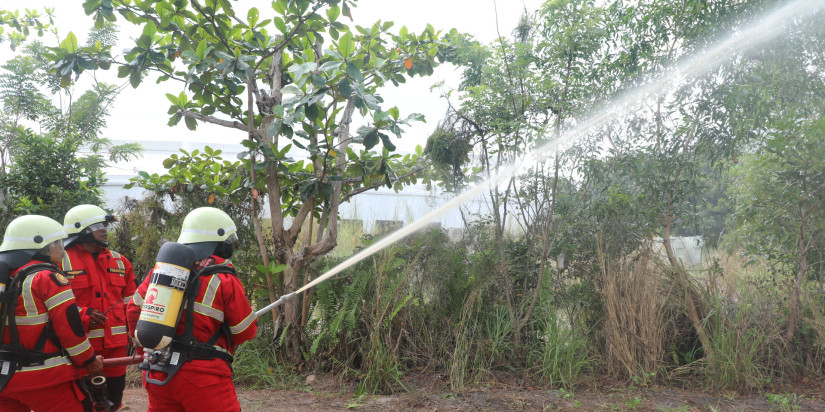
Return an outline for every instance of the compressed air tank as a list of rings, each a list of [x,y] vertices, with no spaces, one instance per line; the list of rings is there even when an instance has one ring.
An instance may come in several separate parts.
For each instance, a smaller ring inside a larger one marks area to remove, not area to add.
[[[168,346],[175,334],[183,303],[184,293],[194,259],[194,251],[188,246],[173,242],[167,242],[160,248],[144,299],[139,319],[136,325],[135,337],[141,346],[158,350]]]

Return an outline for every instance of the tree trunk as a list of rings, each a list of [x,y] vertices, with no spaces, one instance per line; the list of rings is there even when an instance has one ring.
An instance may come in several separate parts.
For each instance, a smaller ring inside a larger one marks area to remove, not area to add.
[[[673,251],[670,234],[672,226],[673,216],[672,196],[668,193],[668,212],[664,219],[662,239],[668,260],[674,272],[675,279],[681,287],[683,291],[688,312],[688,316],[696,331],[704,350],[705,356],[709,356],[713,353],[707,334],[702,324],[696,302],[696,297],[691,287],[687,278],[688,275],[679,262]]]
[[[800,257],[800,270],[792,291],[789,311],[788,328],[785,338],[786,343],[791,343],[795,330],[798,316],[799,308],[800,293],[803,281],[807,275],[808,266],[807,259],[807,250],[805,228],[807,217],[807,211],[803,206],[802,211],[799,231],[798,250]]]
[[[285,353],[288,361],[293,364],[297,364],[303,361],[301,347],[301,336],[302,332],[300,324],[301,320],[300,316],[301,314],[299,303],[300,299],[290,299],[285,302],[282,309],[285,317],[285,326],[287,329],[287,335],[285,338]],[[288,263],[283,273],[284,277],[284,294],[292,293],[300,287],[300,267],[296,267]]]

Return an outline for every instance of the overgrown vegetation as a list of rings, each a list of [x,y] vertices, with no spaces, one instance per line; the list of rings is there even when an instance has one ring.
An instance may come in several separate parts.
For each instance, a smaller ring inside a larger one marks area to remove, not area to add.
[[[416,232],[291,301],[288,315],[261,322],[260,336],[239,351],[236,367],[242,384],[271,387],[296,384],[294,371],[325,371],[358,382],[361,393],[404,391],[404,375],[418,373],[440,376],[456,391],[510,376],[571,390],[603,374],[642,388],[657,382],[754,392],[792,377],[825,373],[825,100],[825,28],[822,10],[784,24],[792,28],[766,49],[732,51],[724,65],[675,81],[670,90],[647,97],[633,111],[582,136],[577,145],[531,161],[525,171],[486,191],[490,214],[466,217],[463,237],[455,242],[439,229]],[[425,157],[434,165],[426,178],[453,192],[504,169],[537,146],[563,137],[587,112],[710,47],[714,36],[741,29],[774,1],[599,2],[558,0],[546,2],[536,13],[523,16],[515,37],[484,46],[468,35],[437,36],[431,27],[421,35],[389,35],[385,24],[340,35],[339,14],[349,2],[275,1],[275,11],[298,28],[309,5],[328,7],[327,19],[308,13],[318,26],[297,36],[265,36],[256,9],[232,32],[210,25],[197,26],[197,43],[177,24],[134,16],[129,2],[115,1],[123,12],[145,28],[129,60],[139,62],[121,70],[136,86],[150,67],[167,72],[178,55],[170,38],[188,38],[182,57],[192,69],[190,88],[197,105],[186,94],[170,95],[172,122],[215,122],[244,130],[249,136],[247,159],[228,161],[210,148],[167,158],[165,175],[143,173],[133,181],[152,192],[148,199],[124,202],[124,218],[115,235],[116,248],[136,261],[136,270],[146,271],[162,241],[173,239],[182,216],[196,206],[213,205],[227,210],[242,229],[236,262],[253,302],[260,306],[273,299],[274,290],[289,293],[379,238],[339,223],[338,204],[369,188],[413,183]],[[402,81],[405,74],[427,74],[437,61],[450,60],[466,69],[454,103],[422,151],[408,157],[396,156],[384,130],[400,133],[397,109],[380,110],[367,77],[383,84],[381,65],[393,60],[389,81]],[[674,240],[682,236],[705,236],[704,260],[690,266],[677,255]],[[207,40],[228,36],[254,51],[250,57],[207,48]],[[267,85],[274,93],[256,97],[258,111],[237,105],[243,86]],[[355,108],[373,115],[373,125],[350,136],[347,126]],[[377,46],[382,62],[371,60],[371,38],[381,36],[403,44],[405,59],[390,47]],[[306,160],[291,159],[285,140],[308,143]],[[324,29],[337,41],[330,53],[315,51]],[[194,18],[200,21],[232,6],[222,0]],[[259,212],[266,194],[273,196],[269,222]],[[796,401],[776,395],[768,399],[786,410]],[[284,52],[273,59],[264,39]],[[295,98],[281,100],[286,81]],[[111,8],[97,7],[98,18],[108,17]],[[237,122],[214,118],[217,109]],[[631,410],[643,402],[639,397],[626,403]],[[140,1],[141,11],[161,14]],[[254,60],[265,70],[248,70]],[[348,145],[364,143],[359,154]],[[371,152],[380,141],[386,150]]]

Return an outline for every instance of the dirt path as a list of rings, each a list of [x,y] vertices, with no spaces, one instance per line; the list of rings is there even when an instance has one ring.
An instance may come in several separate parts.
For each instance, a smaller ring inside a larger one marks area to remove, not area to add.
[[[528,411],[560,410],[579,411],[680,411],[825,411],[825,386],[822,381],[807,381],[775,391],[742,395],[731,392],[706,392],[658,387],[643,389],[616,386],[599,390],[587,389],[571,393],[559,390],[516,388],[505,385],[490,385],[456,394],[424,385],[392,395],[373,395],[357,398],[352,389],[326,379],[326,383],[314,384],[310,391],[259,390],[239,390],[238,394],[243,411],[344,411],[348,410],[379,411],[395,410],[440,411],[472,410],[487,411],[521,410]],[[124,397],[125,411],[145,411],[148,405],[143,388],[129,387]]]

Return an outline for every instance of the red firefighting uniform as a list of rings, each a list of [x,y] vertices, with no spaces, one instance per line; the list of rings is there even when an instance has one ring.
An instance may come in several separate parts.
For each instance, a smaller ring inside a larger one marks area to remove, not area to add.
[[[184,364],[172,380],[164,386],[144,384],[149,396],[149,412],[158,411],[239,411],[240,408],[232,381],[232,370],[226,361],[217,358],[210,360],[193,360]],[[252,309],[239,279],[230,274],[220,273],[201,277],[200,288],[195,300],[193,337],[202,342],[207,342],[221,327],[225,323],[231,332],[232,346],[228,343],[226,335],[222,334],[216,343],[216,347],[234,354],[236,346],[254,337],[257,330],[256,316]],[[151,277],[151,272],[138,288],[132,300],[127,306],[127,316],[130,331],[134,332]],[[224,259],[214,255],[196,262],[193,268],[194,273],[208,265],[230,263]],[[179,336],[184,334],[187,309],[183,309],[176,332]],[[162,380],[166,378],[164,373],[151,371],[150,378]]]
[[[58,273],[47,270],[41,270],[26,277],[21,286],[22,293],[18,298],[15,309],[15,316],[20,344],[25,348],[34,349],[37,341],[46,326],[50,323],[60,345],[69,356],[58,355],[60,348],[49,338],[43,348],[43,352],[57,354],[47,359],[44,365],[24,367],[16,372],[8,384],[0,394],[0,411],[9,412],[27,412],[31,409],[38,411],[83,411],[81,401],[84,397],[74,383],[79,377],[75,369],[95,360],[95,352],[80,324],[71,325],[67,311],[78,311],[72,290],[68,280]],[[30,265],[43,262],[31,261],[25,265],[11,272],[12,277]],[[4,343],[9,343],[9,334],[7,328],[2,339]]]
[[[133,267],[129,260],[118,253],[102,247],[96,256],[86,251],[79,245],[73,245],[67,249],[61,267],[71,281],[71,286],[75,295],[90,342],[97,353],[105,358],[127,357],[128,336],[124,298],[130,299],[136,289]],[[89,313],[91,308],[103,312],[110,310],[105,315],[107,319],[104,325],[96,325],[94,329],[89,327],[90,319]],[[118,377],[126,374],[126,366],[104,368],[104,374],[108,377]]]

